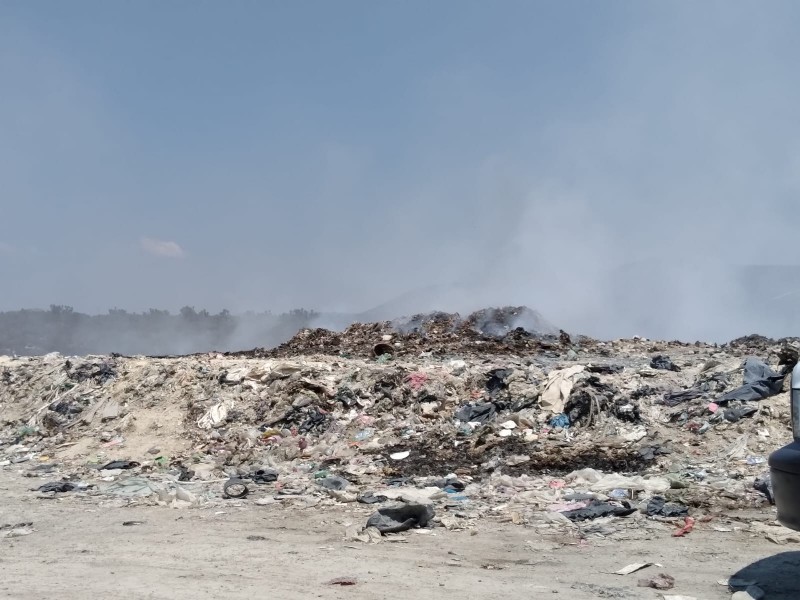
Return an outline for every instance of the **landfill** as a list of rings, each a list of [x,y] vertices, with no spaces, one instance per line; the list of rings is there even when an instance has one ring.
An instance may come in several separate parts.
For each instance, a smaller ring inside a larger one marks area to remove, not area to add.
[[[580,531],[582,535],[624,539],[632,527],[648,527],[666,536],[690,536],[698,527],[726,531],[726,515],[736,509],[772,510],[765,457],[791,437],[787,376],[798,359],[798,340],[751,336],[722,344],[667,342],[639,338],[602,341],[558,331],[537,318],[540,329],[515,326],[521,320],[531,323],[529,308],[484,310],[464,318],[439,312],[394,322],[356,324],[343,331],[302,330],[279,348],[168,357],[122,356],[0,356],[0,468],[28,479],[32,496],[56,495],[100,506],[150,505],[179,510],[244,503],[318,509],[345,503],[361,510],[362,524],[341,534],[369,544],[410,529],[470,530],[478,523],[501,522],[538,529]],[[786,532],[759,519],[743,524],[759,536],[786,537]],[[645,585],[659,589],[671,587],[671,575],[660,575]]]

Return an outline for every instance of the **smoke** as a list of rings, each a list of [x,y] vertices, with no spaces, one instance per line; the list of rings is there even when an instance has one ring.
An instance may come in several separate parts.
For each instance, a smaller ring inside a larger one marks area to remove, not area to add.
[[[386,319],[434,309],[465,314],[486,306],[528,305],[557,327],[605,338],[635,335],[720,341],[753,332],[774,336],[800,335],[800,272],[793,215],[800,186],[800,87],[794,72],[796,3],[706,2],[611,2],[597,9],[588,3],[508,3],[500,10],[466,2],[457,10],[429,7],[423,20],[408,6],[375,7],[356,24],[331,15],[351,8],[318,6],[313,16],[290,8],[199,8],[190,16],[166,8],[149,38],[151,51],[142,54],[137,32],[143,15],[97,13],[105,29],[129,32],[113,40],[87,25],[38,20],[34,12],[10,10],[0,26],[0,87],[11,92],[0,95],[0,176],[4,182],[3,218],[0,222],[0,277],[5,283],[0,309],[68,304],[85,313],[103,313],[112,305],[139,312],[154,306],[175,311],[186,304],[236,313],[304,307],[320,312],[313,324],[340,328],[353,320]],[[232,339],[244,345],[261,345],[258,332],[244,326]],[[173,39],[187,17],[198,37]]]

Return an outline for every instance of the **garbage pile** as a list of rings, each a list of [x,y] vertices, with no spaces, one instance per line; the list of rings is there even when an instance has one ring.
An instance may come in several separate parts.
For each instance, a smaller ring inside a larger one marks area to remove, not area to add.
[[[0,467],[31,479],[31,493],[65,495],[98,502],[149,503],[180,508],[237,502],[317,507],[344,502],[368,512],[363,525],[349,534],[365,542],[417,527],[469,528],[482,520],[499,519],[533,527],[572,527],[642,518],[666,525],[681,536],[728,510],[756,507],[771,511],[769,484],[763,479],[767,454],[789,440],[788,374],[798,359],[792,340],[743,339],[723,346],[632,339],[603,342],[557,332],[531,332],[514,324],[531,314],[508,308],[488,320],[485,313],[464,319],[438,314],[397,323],[358,324],[343,332],[305,331],[274,351],[158,358],[120,356],[0,358]]]

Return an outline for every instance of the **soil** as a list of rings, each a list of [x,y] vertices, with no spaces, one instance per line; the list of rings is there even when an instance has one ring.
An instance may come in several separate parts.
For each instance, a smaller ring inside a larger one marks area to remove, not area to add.
[[[486,520],[475,531],[449,531],[439,528],[426,532],[394,536],[377,545],[342,540],[346,526],[362,523],[372,509],[358,505],[340,505],[327,510],[258,505],[232,501],[228,508],[173,510],[157,507],[106,508],[68,495],[55,500],[32,498],[22,479],[10,472],[0,472],[0,523],[33,522],[34,532],[23,537],[0,539],[0,596],[20,600],[102,598],[106,600],[170,600],[280,598],[378,599],[383,598],[532,598],[654,600],[665,594],[678,594],[704,600],[728,600],[731,592],[719,582],[737,574],[757,580],[769,600],[786,600],[800,598],[800,582],[796,577],[800,553],[740,530],[719,532],[701,524],[685,538],[671,537],[667,524],[661,529],[629,529],[625,541],[605,539],[598,535],[574,536]],[[675,578],[675,588],[666,592],[636,586],[639,579],[652,577],[664,572]],[[646,562],[661,564],[626,576],[611,574],[629,564]]]

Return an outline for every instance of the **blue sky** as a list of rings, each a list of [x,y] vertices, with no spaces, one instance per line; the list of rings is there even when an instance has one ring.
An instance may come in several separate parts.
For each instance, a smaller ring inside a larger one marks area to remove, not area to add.
[[[692,289],[670,318],[702,334],[710,304],[706,288],[720,289],[725,265],[798,260],[793,223],[800,183],[800,93],[795,64],[800,44],[792,31],[800,6],[790,2],[534,2],[103,2],[7,1],[0,3],[0,268],[2,309],[65,303],[93,313],[115,306],[136,310],[191,305],[235,311],[303,306],[326,310],[364,310],[408,292],[437,286],[439,308],[459,310],[482,304],[526,303],[553,319],[586,328],[597,319],[586,306],[604,301],[609,271],[628,262],[669,266],[661,284]]]

